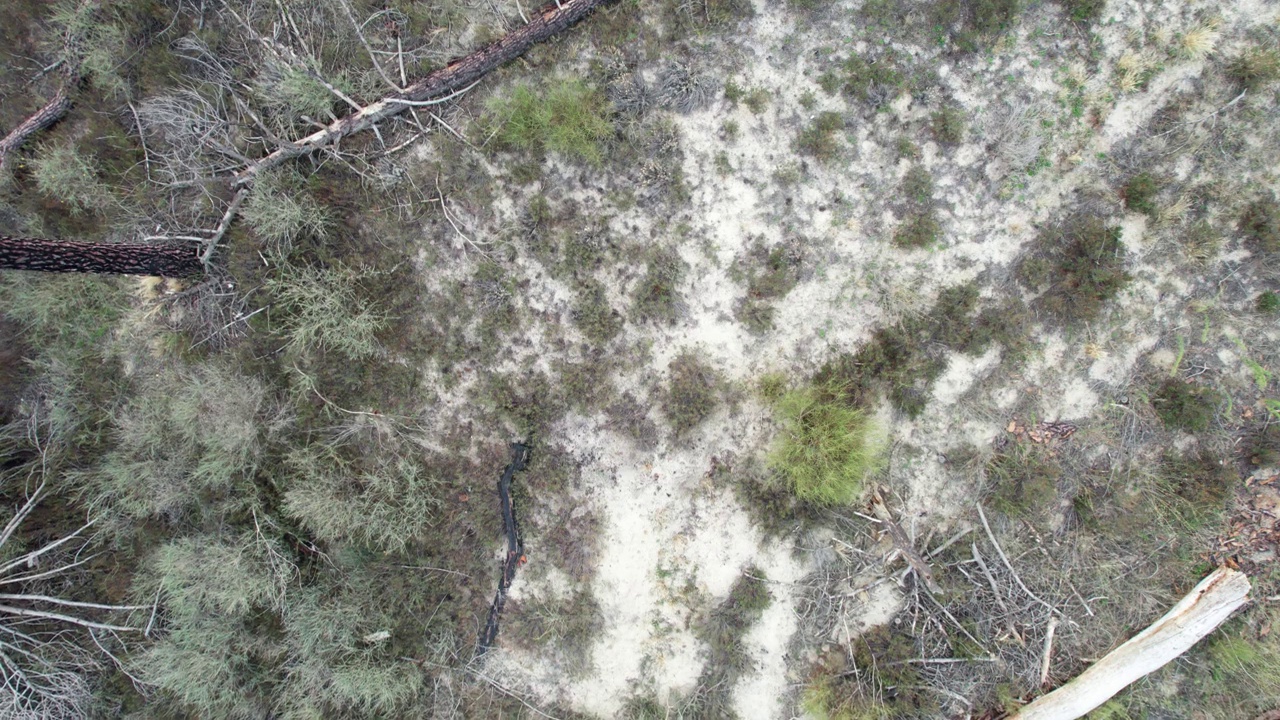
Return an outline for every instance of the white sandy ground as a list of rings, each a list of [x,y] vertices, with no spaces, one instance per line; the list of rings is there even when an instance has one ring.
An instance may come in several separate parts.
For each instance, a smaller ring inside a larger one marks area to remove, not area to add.
[[[689,268],[688,316],[673,329],[628,326],[628,340],[651,340],[651,364],[616,380],[625,389],[640,390],[682,350],[693,348],[732,381],[744,383],[771,369],[801,378],[837,352],[855,348],[877,327],[928,307],[939,289],[1007,268],[1044,221],[1072,202],[1074,191],[1099,184],[1100,157],[1127,142],[1176,92],[1188,89],[1204,71],[1203,61],[1169,61],[1145,88],[1100,104],[1105,119],[1098,132],[1077,128],[1045,139],[1054,165],[1019,190],[1004,187],[999,161],[988,156],[982,128],[1015,100],[1027,100],[1050,114],[1061,85],[1049,66],[1036,67],[1026,45],[1033,29],[1056,33],[1061,25],[1050,9],[1026,15],[1013,41],[987,59],[967,64],[938,59],[944,86],[972,119],[968,143],[950,151],[924,141],[922,162],[934,175],[948,242],[934,253],[897,251],[886,241],[897,221],[885,200],[909,164],[898,163],[891,143],[900,124],[925,118],[934,109],[901,96],[889,111],[861,118],[848,134],[849,158],[829,167],[809,161],[798,186],[778,187],[774,171],[798,161],[789,146],[796,129],[822,110],[848,110],[844,100],[822,94],[814,80],[825,66],[811,49],[842,44],[852,34],[848,12],[830,26],[797,28],[786,4],[757,1],[757,17],[746,25],[732,75],[744,88],[766,87],[772,100],[761,116],[719,101],[699,112],[678,117],[693,208],[688,216],[700,241],[680,247]],[[698,614],[723,599],[740,573],[753,564],[769,579],[773,603],[746,637],[753,665],[736,690],[737,711],[744,720],[791,717],[789,695],[804,671],[787,654],[796,627],[794,583],[811,571],[812,561],[786,542],[764,541],[730,491],[711,487],[706,477],[714,455],[766,447],[773,431],[764,409],[748,401],[735,415],[724,411],[707,422],[689,447],[662,446],[647,454],[603,427],[603,417],[569,418],[558,430],[583,466],[584,495],[603,512],[602,556],[592,586],[606,624],[592,653],[594,672],[572,681],[544,658],[501,646],[489,656],[489,669],[511,686],[600,717],[615,718],[627,697],[649,693],[664,701],[694,688],[705,651],[690,629]],[[933,401],[918,421],[887,420],[894,443],[911,451],[896,458],[889,477],[905,504],[900,515],[920,527],[944,523],[968,501],[967,492],[950,478],[944,454],[957,445],[989,446],[1025,393],[1034,392],[1043,419],[1084,419],[1099,406],[1101,393],[1122,388],[1177,317],[1165,301],[1169,279],[1155,276],[1153,238],[1145,218],[1129,214],[1122,224],[1136,279],[1118,304],[1117,322],[1089,328],[1084,338],[1043,332],[1038,355],[1014,377],[991,378],[1001,359],[996,348],[977,358],[955,356],[933,389]],[[728,276],[730,266],[756,236],[771,242],[803,237],[807,265],[815,271],[777,305],[776,330],[763,338],[752,337],[732,316],[743,287]],[[1189,6],[1111,2],[1106,13],[1119,21],[1099,28],[1106,58],[1086,86],[1091,98],[1103,98],[1113,79],[1105,74],[1135,41],[1129,29],[1184,29],[1190,22]],[[1222,16],[1224,44],[1252,23],[1275,22],[1275,6],[1256,0],[1203,7]],[[899,600],[891,583],[873,587],[856,617],[845,618],[848,633],[890,620]],[[533,281],[527,299],[533,309],[564,313],[572,294],[534,267],[522,266]],[[670,230],[638,208],[613,217],[614,231],[636,237],[662,238]],[[720,129],[730,118],[741,126],[741,138],[729,144]],[[715,156],[726,151],[733,171],[724,177],[715,170]],[[525,573],[511,589],[514,597],[536,590]],[[799,98],[808,90],[817,98],[813,110],[802,110]],[[1012,73],[1020,79],[1013,85],[998,80]],[[588,190],[577,200],[598,203]]]

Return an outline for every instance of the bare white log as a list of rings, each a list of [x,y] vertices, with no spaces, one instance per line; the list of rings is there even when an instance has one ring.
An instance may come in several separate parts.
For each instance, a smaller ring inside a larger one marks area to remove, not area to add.
[[[1222,566],[1205,578],[1163,617],[1104,657],[1067,684],[1029,704],[1014,716],[1012,720],[1074,720],[1102,705],[1125,687],[1169,663],[1213,631],[1248,600],[1250,585],[1247,575]]]

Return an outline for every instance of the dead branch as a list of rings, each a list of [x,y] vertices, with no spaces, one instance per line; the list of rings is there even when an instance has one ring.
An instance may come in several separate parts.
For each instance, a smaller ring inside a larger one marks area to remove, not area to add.
[[[1169,663],[1213,631],[1247,601],[1251,583],[1243,573],[1222,566],[1203,580],[1160,619],[1104,657],[1067,684],[1031,703],[1014,716],[1013,720],[1074,720],[1100,706],[1125,687]]]
[[[1047,628],[1041,665],[1040,680],[1041,688],[1047,684],[1049,675],[1052,652],[1053,639],[1058,622],[1056,617],[1050,616]]]
[[[71,102],[66,91],[66,85],[58,89],[53,96],[43,107],[12,130],[0,142],[0,172],[4,171],[6,162],[9,156],[24,144],[31,135],[49,127],[58,121],[67,113],[71,106]]]
[[[1017,640],[1019,644],[1025,646],[1025,641],[1017,630],[1012,619],[1012,614],[1004,600],[992,573],[977,549],[976,543],[971,543],[971,549],[973,558],[983,573],[991,589],[994,596],[1004,615],[1007,627],[1011,635]]]
[[[998,555],[1018,585],[1029,597],[1045,607],[1055,614],[1062,615],[1062,613],[1049,603],[1041,599],[1029,590],[1015,571],[1003,550],[997,541],[985,515],[980,503],[975,505],[987,535]]]
[[[913,544],[899,524],[893,520],[892,516],[885,505],[881,494],[878,490],[873,492],[871,508],[878,522],[884,527],[895,547],[903,556],[915,571],[930,592],[935,593],[940,592],[940,588],[934,581],[931,569],[927,562],[915,549]]]
[[[566,0],[546,5],[535,13],[528,24],[505,35],[498,40],[429,74],[408,86],[404,91],[371,104],[286,147],[280,147],[240,171],[235,177],[232,185],[239,187],[251,184],[261,173],[295,157],[324,148],[349,135],[369,129],[382,120],[399,114],[409,107],[404,101],[421,102],[449,94],[474,83],[496,68],[522,55],[531,47],[552,37],[576,23],[610,0]]]

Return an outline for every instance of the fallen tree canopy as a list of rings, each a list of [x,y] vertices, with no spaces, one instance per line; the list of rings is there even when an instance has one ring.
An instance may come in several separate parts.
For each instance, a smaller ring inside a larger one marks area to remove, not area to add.
[[[1247,575],[1221,566],[1203,580],[1160,619],[1101,659],[1070,682],[1025,706],[1012,720],[1074,720],[1099,707],[1127,686],[1174,660],[1216,629],[1247,601],[1251,586]]]

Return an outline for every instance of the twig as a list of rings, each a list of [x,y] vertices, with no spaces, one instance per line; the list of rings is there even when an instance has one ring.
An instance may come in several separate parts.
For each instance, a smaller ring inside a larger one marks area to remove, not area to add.
[[[1051,615],[1048,623],[1041,665],[1040,680],[1039,684],[1042,688],[1048,684],[1053,640],[1056,628],[1058,623],[1057,618]]]
[[[1002,562],[1010,572],[1018,585],[1029,597],[1050,610],[1053,614],[1063,615],[1060,611],[1031,592],[1016,573],[1003,550],[996,540],[980,503],[976,503],[975,505],[986,533]]]
[[[237,191],[220,221],[213,231],[199,257],[201,263],[207,266],[212,255],[217,245],[225,235],[234,219],[241,204],[245,201],[249,192],[249,188],[242,188]]]
[[[1025,641],[1018,632],[1012,620],[1012,615],[1000,592],[993,576],[978,550],[975,543],[971,543],[972,556],[985,576],[997,602],[1005,616],[1008,630],[1021,646],[1025,646]]]

